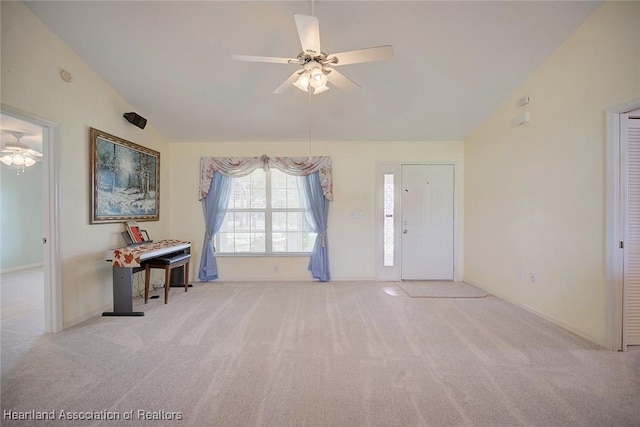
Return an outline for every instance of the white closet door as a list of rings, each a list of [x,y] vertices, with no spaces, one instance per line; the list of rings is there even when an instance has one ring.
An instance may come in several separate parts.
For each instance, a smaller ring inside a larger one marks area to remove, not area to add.
[[[622,134],[627,136],[627,150],[622,149],[623,154],[626,150],[626,194],[625,225],[624,258],[624,309],[625,341],[626,345],[640,345],[640,119],[629,119],[627,115],[621,115],[621,128]]]

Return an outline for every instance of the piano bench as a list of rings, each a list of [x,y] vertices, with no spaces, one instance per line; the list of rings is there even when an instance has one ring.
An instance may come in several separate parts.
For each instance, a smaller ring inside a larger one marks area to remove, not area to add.
[[[185,292],[188,292],[189,267],[190,258],[190,254],[181,253],[177,254],[156,258],[143,262],[145,269],[145,305],[148,301],[150,278],[150,271],[152,268],[163,269],[165,270],[165,288],[164,303],[167,304],[169,292],[171,272],[172,269],[184,266],[184,280]]]

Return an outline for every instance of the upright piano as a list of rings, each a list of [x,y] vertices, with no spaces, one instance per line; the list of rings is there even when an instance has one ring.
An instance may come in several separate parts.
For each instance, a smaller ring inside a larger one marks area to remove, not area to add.
[[[106,252],[105,259],[112,264],[113,276],[113,288],[114,310],[110,312],[104,312],[102,316],[144,316],[144,312],[133,312],[133,305],[132,289],[133,281],[133,274],[144,269],[141,263],[159,257],[179,253],[190,253],[191,243],[178,240],[162,240],[157,242],[153,242],[113,249]],[[184,267],[179,267],[173,272],[172,279],[184,281]],[[178,285],[184,286],[184,282]]]

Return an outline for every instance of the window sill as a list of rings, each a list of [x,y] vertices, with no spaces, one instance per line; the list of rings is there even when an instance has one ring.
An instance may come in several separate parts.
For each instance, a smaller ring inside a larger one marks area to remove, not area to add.
[[[291,257],[310,257],[312,253],[267,253],[263,254],[257,253],[217,253],[214,255],[218,258],[224,258],[228,257],[233,258],[238,257],[242,258],[243,257],[270,258]]]

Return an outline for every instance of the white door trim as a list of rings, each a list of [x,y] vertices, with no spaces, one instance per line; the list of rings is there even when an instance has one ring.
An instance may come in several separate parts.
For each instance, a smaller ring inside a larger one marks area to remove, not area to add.
[[[606,341],[604,346],[614,351],[625,350],[623,339],[623,313],[624,297],[623,281],[624,275],[623,252],[620,248],[620,242],[624,240],[624,217],[621,211],[622,191],[619,180],[621,171],[621,157],[620,144],[621,140],[620,115],[640,108],[640,98],[613,107],[606,110],[606,226],[605,249],[605,272],[607,292],[606,312],[607,316]]]
[[[460,162],[456,160],[449,161],[435,161],[431,162],[425,161],[377,162],[375,172],[376,209],[375,229],[376,234],[375,245],[376,281],[401,281],[401,259],[402,255],[401,248],[401,214],[402,210],[401,201],[401,179],[402,165],[453,165],[454,171],[454,281],[463,281],[462,256],[462,245],[460,232],[461,228],[459,211],[462,201],[462,181],[459,175],[461,169]],[[395,248],[396,254],[394,267],[383,267],[383,245],[382,241],[383,223],[383,177],[384,173],[394,173],[396,190],[395,195]]]
[[[59,219],[60,211],[59,156],[59,125],[55,123],[4,104],[0,104],[1,113],[41,126],[43,130],[43,152],[45,161],[43,163],[43,239],[47,240],[43,247],[45,333],[58,332],[63,331],[62,280],[60,249],[60,232]]]

